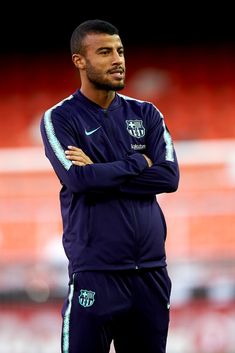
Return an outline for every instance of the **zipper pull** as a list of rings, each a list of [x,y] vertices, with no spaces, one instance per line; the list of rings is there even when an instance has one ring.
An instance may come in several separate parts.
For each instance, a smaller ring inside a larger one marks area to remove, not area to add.
[[[104,116],[107,117],[108,117],[108,113],[107,109],[103,109]]]

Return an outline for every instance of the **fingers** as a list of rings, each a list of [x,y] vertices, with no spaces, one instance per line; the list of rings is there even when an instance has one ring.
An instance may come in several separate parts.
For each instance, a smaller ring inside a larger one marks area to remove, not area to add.
[[[148,164],[148,167],[151,167],[153,164],[152,160],[146,155],[144,153],[143,155],[145,158]]]
[[[84,166],[88,164],[93,164],[93,163],[89,157],[82,151],[83,150],[74,146],[68,146],[68,150],[65,151],[66,158],[70,160],[75,165],[80,166]]]

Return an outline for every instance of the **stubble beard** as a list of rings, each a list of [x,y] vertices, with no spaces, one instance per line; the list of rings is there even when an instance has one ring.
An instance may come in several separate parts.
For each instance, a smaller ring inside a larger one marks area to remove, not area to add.
[[[94,85],[94,87],[100,90],[111,91],[117,91],[122,90],[125,86],[125,78],[121,81],[123,82],[118,82],[114,84],[109,81],[104,79],[102,74],[96,71],[92,65],[87,63],[87,77],[90,82]]]

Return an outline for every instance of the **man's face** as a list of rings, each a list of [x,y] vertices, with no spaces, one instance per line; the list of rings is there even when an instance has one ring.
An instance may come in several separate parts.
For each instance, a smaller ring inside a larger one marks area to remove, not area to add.
[[[125,85],[125,64],[124,51],[122,43],[118,35],[98,34],[90,34],[85,37],[84,42],[84,55],[86,75],[88,80],[93,84],[96,88],[106,90],[112,90],[117,91],[123,89]]]

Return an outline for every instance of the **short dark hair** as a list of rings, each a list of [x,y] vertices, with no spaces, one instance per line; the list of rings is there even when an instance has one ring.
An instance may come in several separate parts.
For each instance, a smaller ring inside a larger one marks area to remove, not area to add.
[[[112,35],[116,34],[119,35],[119,31],[118,30],[115,26],[108,22],[103,20],[96,19],[94,20],[88,20],[82,23],[77,27],[75,29],[72,34],[70,41],[70,46],[71,52],[72,54],[79,53],[84,53],[83,40],[87,34],[96,33],[103,33],[107,34]]]

